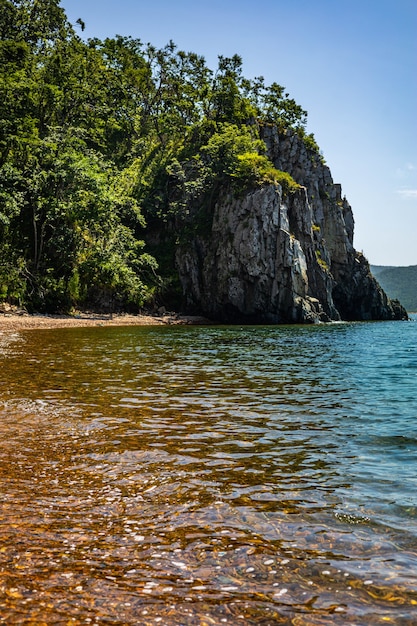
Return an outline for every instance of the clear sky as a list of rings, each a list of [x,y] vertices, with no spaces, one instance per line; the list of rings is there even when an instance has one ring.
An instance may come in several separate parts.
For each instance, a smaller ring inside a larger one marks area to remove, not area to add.
[[[204,55],[210,69],[215,69],[218,55],[229,56],[239,54],[243,59],[243,73],[247,78],[263,75],[268,83],[277,82],[285,87],[290,94],[308,113],[308,132],[313,132],[333,175],[334,181],[342,184],[342,191],[352,206],[355,218],[355,248],[362,250],[373,265],[416,265],[417,259],[417,0],[89,0],[60,0],[72,24],[81,17],[87,25],[82,37],[111,37],[117,34],[128,35],[162,48],[171,38],[180,49]]]

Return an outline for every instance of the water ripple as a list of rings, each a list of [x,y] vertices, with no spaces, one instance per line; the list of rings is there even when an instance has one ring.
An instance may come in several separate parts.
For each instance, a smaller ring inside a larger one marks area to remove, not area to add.
[[[416,396],[417,356],[416,323],[376,324],[340,324],[311,327],[99,328],[19,333],[0,342],[1,377],[0,382],[0,623],[109,623],[116,624],[289,623],[310,624],[381,623],[381,618],[410,624],[417,606]]]

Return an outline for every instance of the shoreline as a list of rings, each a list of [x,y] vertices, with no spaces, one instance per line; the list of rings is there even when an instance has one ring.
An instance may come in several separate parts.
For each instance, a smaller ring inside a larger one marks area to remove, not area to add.
[[[135,326],[198,325],[204,326],[216,324],[211,320],[202,316],[184,315],[172,312],[168,312],[161,314],[136,314],[118,313],[113,315],[102,313],[77,312],[72,315],[66,314],[30,314],[21,311],[5,312],[0,311],[0,334],[28,330],[84,327]],[[338,324],[347,322],[328,322]],[[408,315],[417,315],[415,312]],[[414,321],[410,316],[409,320]]]
[[[0,333],[10,331],[32,330],[45,329],[103,326],[129,326],[184,325],[208,325],[213,322],[201,316],[182,315],[174,313],[167,313],[155,315],[147,314],[100,314],[79,312],[73,315],[34,314],[20,313],[0,313]]]

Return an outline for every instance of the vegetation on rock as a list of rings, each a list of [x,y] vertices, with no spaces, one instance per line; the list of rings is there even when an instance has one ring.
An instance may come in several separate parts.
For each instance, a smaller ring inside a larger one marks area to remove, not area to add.
[[[294,128],[313,151],[319,151],[312,135],[305,134],[306,112],[276,83],[266,87],[263,77],[249,80],[242,75],[242,60],[237,54],[231,58],[220,57],[215,72],[207,67],[203,56],[178,50],[172,41],[161,50],[130,37],[83,41],[69,22],[58,0],[0,0],[0,299],[24,305],[31,310],[68,310],[75,306],[137,308],[148,303],[175,281],[173,265],[175,238],[187,235],[191,207],[211,207],[223,186],[230,185],[237,193],[249,186],[277,182],[288,192],[298,187],[288,173],[277,171],[265,154],[265,145],[259,135],[259,125],[272,123],[281,128]],[[167,236],[155,237],[164,223]]]

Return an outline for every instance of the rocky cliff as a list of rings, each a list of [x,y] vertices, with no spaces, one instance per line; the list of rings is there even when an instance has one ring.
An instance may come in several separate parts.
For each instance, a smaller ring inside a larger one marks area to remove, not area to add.
[[[210,215],[205,216],[209,224],[204,233],[196,234],[177,250],[176,260],[187,309],[198,312],[220,321],[237,321],[279,323],[309,323],[334,320],[406,319],[406,312],[398,302],[389,299],[371,274],[368,261],[353,248],[354,219],[350,205],[341,194],[341,187],[333,182],[330,171],[318,153],[307,146],[304,140],[291,130],[281,133],[273,125],[261,128],[261,135],[266,144],[269,157],[277,169],[288,172],[300,186],[297,191],[285,192],[278,183],[259,186],[238,194],[230,188],[222,190]]]

